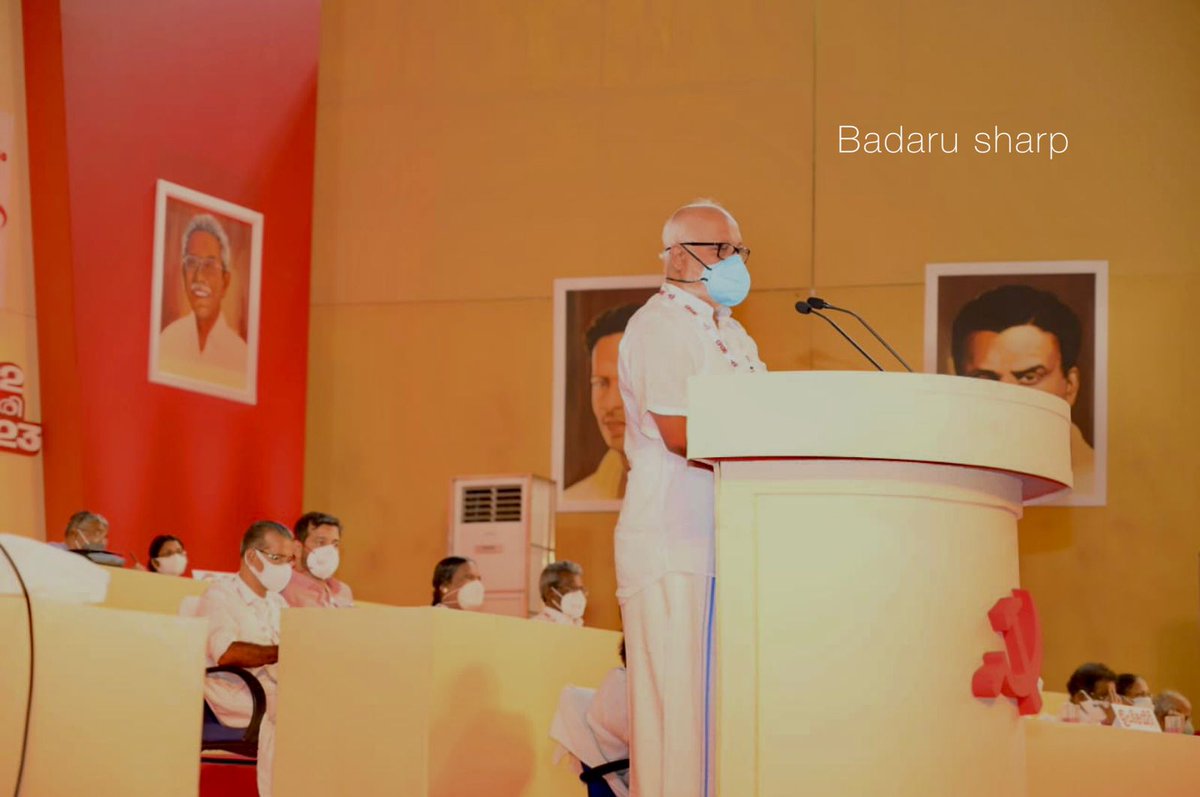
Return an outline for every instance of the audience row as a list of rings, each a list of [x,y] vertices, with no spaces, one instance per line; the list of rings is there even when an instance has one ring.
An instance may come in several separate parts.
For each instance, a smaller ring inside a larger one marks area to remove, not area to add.
[[[1065,686],[1070,699],[1060,711],[1059,718],[1066,722],[1112,725],[1117,720],[1113,705],[1138,705],[1153,709],[1160,726],[1165,732],[1194,734],[1191,718],[1191,703],[1185,696],[1175,690],[1165,690],[1154,697],[1146,680],[1141,676],[1131,673],[1118,674],[1102,663],[1085,663],[1076,669]]]

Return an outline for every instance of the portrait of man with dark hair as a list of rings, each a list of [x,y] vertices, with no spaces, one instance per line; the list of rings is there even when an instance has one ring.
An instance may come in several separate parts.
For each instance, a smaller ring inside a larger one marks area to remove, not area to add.
[[[1097,272],[1065,273],[985,273],[941,274],[929,278],[937,285],[937,341],[927,340],[927,352],[931,342],[936,343],[940,354],[936,359],[939,372],[1033,388],[1058,396],[1071,407],[1070,449],[1074,484],[1067,503],[1103,501],[1102,479],[1098,479],[1097,439],[1103,437],[1103,411],[1097,376],[1103,374],[1098,346],[1097,299],[1107,292],[1098,285]]]
[[[629,464],[624,451],[625,420],[623,403],[618,384],[618,351],[627,323],[637,309],[637,305],[622,305],[602,312],[593,322],[585,334],[585,344],[588,355],[591,407],[599,431],[607,449],[597,468],[590,474],[564,490],[564,497],[571,499],[617,499],[623,497]]]
[[[567,511],[617,511],[624,496],[629,465],[624,448],[626,421],[618,380],[618,354],[627,323],[640,306],[659,288],[660,278],[622,277],[556,281],[556,343],[554,459],[555,477],[560,486],[560,509]]]

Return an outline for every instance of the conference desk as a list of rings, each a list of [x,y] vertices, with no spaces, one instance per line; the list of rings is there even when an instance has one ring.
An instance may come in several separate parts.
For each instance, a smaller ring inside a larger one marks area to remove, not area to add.
[[[569,797],[585,793],[566,764],[555,765],[548,730],[563,685],[596,686],[617,662],[617,632],[556,626],[511,618],[430,608],[399,608],[367,605],[353,610],[290,610],[283,615],[275,785],[277,797],[342,794],[418,797]],[[198,757],[205,621],[174,616],[170,608],[202,586],[182,579],[125,572],[116,575],[110,601],[151,611],[36,601],[37,662],[34,709],[23,795],[41,797],[140,795],[195,797],[199,774]],[[1200,794],[1200,738],[1064,724],[1041,718],[1020,721],[1027,797],[1156,795]],[[24,603],[18,596],[1,596],[0,611],[0,794],[10,793],[16,774],[28,677]],[[1066,697],[1047,692],[1047,707]],[[892,788],[887,797],[914,792]]]
[[[553,765],[554,743],[547,735],[560,693],[567,683],[595,688],[611,668],[619,665],[617,632],[559,626],[508,617],[433,608],[362,607],[351,610],[292,609],[283,614],[280,651],[278,721],[274,778],[279,797],[401,795],[408,797],[518,797],[584,797],[585,788],[565,764]]]
[[[121,796],[196,797],[199,772],[198,743],[202,713],[205,627],[204,620],[35,599],[33,606],[36,654],[33,705],[22,794],[28,797],[116,797]],[[29,653],[25,604],[20,596],[0,596],[0,794],[11,794],[17,777],[29,674]]]
[[[1192,797],[1200,792],[1200,737],[1175,734],[1155,734],[1094,725],[1071,724],[1033,718],[1024,720],[1028,797],[1065,797],[1072,795],[1091,797]]]

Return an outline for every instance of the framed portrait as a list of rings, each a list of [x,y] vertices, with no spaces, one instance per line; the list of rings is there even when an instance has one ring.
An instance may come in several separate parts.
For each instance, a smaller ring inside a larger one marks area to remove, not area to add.
[[[558,492],[557,509],[566,512],[619,511],[623,499],[628,465],[624,451],[625,412],[617,381],[617,349],[630,316],[657,292],[662,283],[661,275],[648,276],[560,279],[554,282],[554,403],[552,443],[552,469]]]
[[[926,270],[924,366],[930,372],[996,380],[1049,392],[1065,399],[1071,407],[1071,455],[1074,489],[1032,503],[1075,506],[1103,506],[1106,502],[1107,442],[1108,264],[1103,261],[928,264]]]
[[[149,361],[149,381],[253,405],[256,400],[263,214],[160,179],[157,183]]]

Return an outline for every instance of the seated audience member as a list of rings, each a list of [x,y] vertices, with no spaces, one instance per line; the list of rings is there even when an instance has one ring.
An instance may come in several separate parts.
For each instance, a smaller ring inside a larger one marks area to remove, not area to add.
[[[187,569],[188,563],[187,553],[180,539],[172,535],[158,535],[152,541],[149,548],[148,569],[153,572],[176,576],[183,575]]]
[[[432,605],[446,608],[464,610],[478,610],[484,602],[485,590],[476,563],[471,559],[455,556],[449,556],[439,561],[435,567],[432,581],[433,591]]]
[[[600,685],[586,715],[587,721],[606,760],[613,761],[629,757],[630,722],[625,647],[625,641],[623,636],[619,648],[621,667],[611,669]],[[627,786],[629,774],[627,770],[618,775]]]
[[[1138,675],[1130,673],[1123,673],[1118,676],[1116,682],[1116,694],[1132,705],[1138,705],[1140,700],[1144,704],[1151,702],[1151,691],[1145,679]]]
[[[294,526],[295,538],[299,544],[292,578],[282,595],[290,607],[346,608],[353,605],[352,593],[347,584],[333,577],[340,563],[341,522],[336,518],[325,513],[311,512],[302,516]]]
[[[1111,703],[1118,699],[1115,691],[1116,674],[1104,664],[1096,663],[1086,663],[1077,668],[1067,682],[1067,691],[1070,698],[1060,713],[1060,718],[1066,721],[1111,725],[1115,716],[1111,708]]]
[[[597,690],[569,685],[563,688],[550,730],[550,737],[560,745],[555,761],[564,754],[570,754],[577,772],[586,767],[592,770],[616,762],[624,762],[624,766],[601,775],[615,797],[629,797],[629,744],[630,730],[628,684],[625,667],[625,648],[623,638],[619,649],[622,665],[609,671]]]
[[[103,551],[107,550],[109,526],[108,520],[101,515],[86,510],[82,510],[72,515],[67,524],[64,537],[64,547],[70,550],[84,550]]]
[[[1191,705],[1189,700],[1179,692],[1169,690],[1165,690],[1154,699],[1154,710],[1160,726],[1166,732],[1194,735],[1194,730],[1191,721]]]
[[[108,551],[109,522],[103,516],[83,509],[70,517],[66,528],[62,547],[77,553],[98,564],[115,567],[124,567],[126,563],[125,556]]]
[[[579,627],[583,625],[583,615],[586,608],[587,595],[583,582],[583,571],[581,566],[576,563],[564,560],[548,564],[542,571],[540,579],[540,592],[544,607],[532,620]]]
[[[242,539],[240,568],[235,578],[213,582],[201,598],[198,614],[208,618],[209,626],[206,650],[207,666],[236,666],[246,668],[261,682],[267,697],[266,713],[260,726],[257,777],[260,796],[270,797],[274,746],[280,613],[287,605],[279,594],[291,580],[294,548],[291,532],[282,524],[260,520],[249,527]],[[252,699],[241,680],[227,674],[212,674],[205,679],[205,699],[221,722],[231,727],[247,727],[252,714]]]

